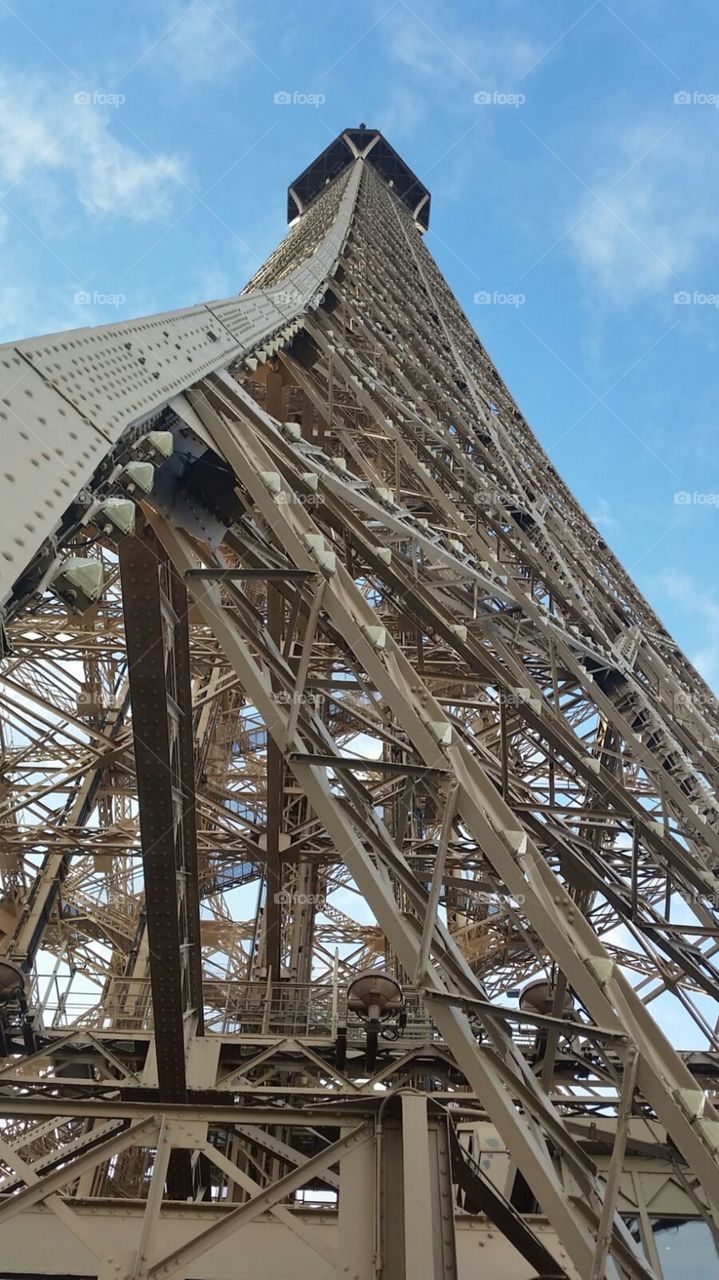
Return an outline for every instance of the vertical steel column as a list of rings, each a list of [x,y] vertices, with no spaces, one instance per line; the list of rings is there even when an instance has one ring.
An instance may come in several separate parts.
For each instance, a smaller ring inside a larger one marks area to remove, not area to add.
[[[186,594],[183,586],[152,534],[125,539],[119,548],[138,790],[159,1092],[164,1101],[182,1101],[186,1098],[185,1018],[192,1014],[202,1026],[201,956],[194,809],[194,783]]]
[[[281,896],[282,878],[280,862],[280,837],[282,822],[283,800],[284,760],[281,751],[268,732],[266,761],[267,783],[266,863],[266,897],[264,923],[264,960],[273,982],[279,981],[281,976],[282,944],[282,907]],[[278,648],[281,643],[284,619],[284,602],[280,591],[268,584],[267,591],[268,629]]]
[[[375,1254],[377,1211],[377,1152],[380,1139],[378,1134],[374,1144],[366,1144],[345,1155],[339,1162],[340,1180],[338,1216],[338,1257],[337,1280],[376,1280]],[[342,1137],[350,1130],[342,1129]]]
[[[406,1273],[414,1280],[435,1280],[434,1219],[437,1206],[433,1201],[427,1123],[427,1100],[424,1096],[403,1094],[401,1101],[402,1108],[403,1206],[405,1256]]]
[[[377,1145],[378,1210],[379,1218],[377,1272],[384,1280],[457,1280],[457,1266],[455,1239],[453,1186],[447,1122],[440,1114],[429,1116],[426,1096],[412,1092],[403,1092],[400,1099],[388,1098],[388,1113],[378,1122]]]

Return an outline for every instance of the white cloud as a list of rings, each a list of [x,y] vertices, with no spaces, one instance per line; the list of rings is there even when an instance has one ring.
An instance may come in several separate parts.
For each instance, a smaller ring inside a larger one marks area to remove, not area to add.
[[[686,287],[685,279],[710,241],[717,239],[717,225],[714,213],[719,187],[707,164],[706,140],[703,134],[695,137],[685,115],[674,128],[672,119],[649,119],[627,127],[625,116],[594,139],[595,171],[585,181],[599,195],[622,173],[627,172],[597,204],[586,190],[567,222],[577,221],[565,239],[588,287],[592,303],[602,302],[617,306],[635,304],[638,297],[662,293],[669,301],[674,292]]]
[[[245,15],[241,15],[232,0],[194,0],[194,4],[174,3],[168,8],[168,27],[166,33],[153,49],[151,56],[165,66],[170,62],[175,76],[187,87],[207,83],[213,83],[231,73],[253,56],[251,42],[246,38]]]
[[[689,652],[689,659],[712,688],[719,688],[719,600],[703,586],[698,587],[688,575],[670,571],[662,575],[661,584],[668,597],[696,620],[702,633],[696,648]]]
[[[119,110],[91,104],[78,104],[74,99],[75,89],[38,79],[33,82],[0,69],[0,179],[6,191],[13,186],[32,198],[40,197],[49,178],[70,184],[70,190],[88,214],[121,216],[144,221],[168,215],[183,171],[182,163],[174,156],[155,156],[117,137],[121,126],[116,114]]]
[[[410,137],[418,128],[423,118],[426,106],[422,93],[414,90],[405,85],[393,85],[388,97],[381,107],[381,130],[390,141],[396,138],[400,139]]]
[[[413,12],[401,3],[381,29],[387,54],[417,76],[441,80],[445,95],[456,86],[457,79],[470,78],[476,89],[487,88],[508,91],[517,90],[516,80],[530,68],[541,52],[541,46],[516,33],[516,27],[503,28],[495,23],[486,23],[482,30],[474,17],[471,26],[461,29],[448,21],[448,15],[439,13],[436,4],[422,9],[415,5]]]
[[[578,265],[603,296],[610,295],[617,301],[623,298],[634,300],[637,293],[666,283],[682,264],[678,261],[677,246],[667,239],[656,212],[656,204],[650,183],[640,187],[636,185],[631,192],[613,200],[611,205],[596,205],[583,217],[570,234],[570,240]]]
[[[589,516],[595,526],[603,530],[616,530],[618,527],[618,522],[613,513],[610,505],[606,498],[600,496],[596,499],[593,510]]]
[[[570,233],[569,242],[580,270],[604,298],[616,302],[635,302],[638,295],[664,288],[667,293],[680,287],[680,272],[689,266],[695,251],[694,239],[680,235],[678,222],[664,201],[659,180],[635,179],[622,191],[612,193],[605,203],[597,204],[584,215]]]
[[[485,132],[494,128],[493,112],[484,110],[473,102],[473,94],[483,90],[515,93],[524,91],[522,77],[542,53],[542,47],[524,35],[518,35],[516,25],[502,24],[495,19],[483,21],[473,14],[471,24],[459,24],[448,11],[440,12],[436,5],[413,3],[411,8],[401,2],[378,24],[377,36],[386,57],[397,66],[400,83],[392,85],[388,97],[377,112],[377,121],[390,138],[398,125],[398,132],[408,134],[424,120],[434,115],[440,120],[453,112],[466,123],[480,125]]]
[[[72,303],[72,294],[68,288],[66,298],[58,298],[56,289],[51,291],[41,282],[22,277],[19,272],[10,278],[6,269],[0,288],[0,343],[14,341],[21,337],[56,332],[89,323],[91,318],[78,315],[78,308]]]

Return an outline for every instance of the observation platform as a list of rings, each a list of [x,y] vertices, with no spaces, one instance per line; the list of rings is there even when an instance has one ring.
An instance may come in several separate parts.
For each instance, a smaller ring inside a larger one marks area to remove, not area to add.
[[[288,222],[303,213],[324,188],[356,159],[361,157],[371,164],[382,177],[393,189],[423,230],[428,229],[431,197],[429,191],[379,131],[362,124],[357,128],[344,130],[288,187]]]

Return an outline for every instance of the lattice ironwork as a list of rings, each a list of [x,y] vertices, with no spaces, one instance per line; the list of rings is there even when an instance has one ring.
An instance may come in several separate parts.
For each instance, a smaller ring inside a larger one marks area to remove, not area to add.
[[[641,1259],[621,1218],[632,1206],[625,1151],[657,1163],[676,1213],[718,1225],[717,959],[719,707],[544,455],[423,242],[414,210],[368,153],[381,142],[367,129],[301,215],[240,297],[184,313],[0,348],[0,378],[40,388],[43,414],[6,395],[20,435],[14,505],[1,515],[7,589],[0,781],[0,953],[26,974],[26,991],[1,1004],[4,1190],[26,1189],[0,1205],[0,1223],[42,1199],[106,1266],[110,1264],[72,1199],[147,1200],[140,1238],[122,1275],[186,1275],[221,1236],[218,1217],[203,1246],[159,1248],[161,1196],[238,1203],[238,1227],[267,1208],[335,1273],[339,1255],[287,1206],[319,1187],[364,1280],[380,1254],[391,1271],[415,1258],[412,1204],[430,1178],[471,1215],[487,1214],[527,1261],[573,1276],[660,1274],[653,1244]],[[404,1236],[388,1235],[379,1194],[369,1254],[345,1215],[348,1198],[363,1187],[363,1143],[381,1143],[385,1103],[389,1146],[365,1175],[390,1178],[404,1160]],[[102,590],[77,614],[51,590],[69,554],[102,567]],[[368,969],[401,986],[402,1010],[370,1022],[351,986]],[[468,1274],[439,1215],[424,1277]],[[56,445],[45,512],[32,461],[44,417]],[[137,529],[120,542],[107,523],[107,499],[130,493]],[[154,475],[144,492],[127,485],[134,459],[153,457]],[[25,501],[40,508],[30,537],[12,534]],[[483,1176],[482,1142],[490,1132],[504,1163]],[[65,431],[91,443],[83,461],[62,454]],[[595,1159],[611,1130],[615,1159]],[[546,1219],[541,1241],[530,1218]]]

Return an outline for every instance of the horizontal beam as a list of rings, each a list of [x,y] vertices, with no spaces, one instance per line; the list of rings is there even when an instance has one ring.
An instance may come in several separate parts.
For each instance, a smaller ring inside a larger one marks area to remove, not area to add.
[[[206,569],[193,569],[187,570],[184,576],[186,581],[190,582],[206,580],[211,581],[236,581],[251,580],[267,581],[302,580],[316,578],[317,574],[312,571],[291,568],[261,569],[239,569],[210,568]]]
[[[168,1280],[180,1270],[185,1270],[190,1263],[297,1190],[307,1183],[315,1174],[322,1172],[341,1157],[373,1138],[373,1129],[367,1125],[359,1125],[348,1134],[306,1161],[301,1167],[292,1171],[203,1232],[188,1243],[155,1264],[148,1272],[150,1280]]]
[[[345,769],[380,773],[389,776],[398,774],[412,776],[432,777],[444,775],[449,771],[445,769],[414,764],[338,756],[317,754],[289,753],[287,757],[289,764],[298,763],[330,768],[336,771]]]

